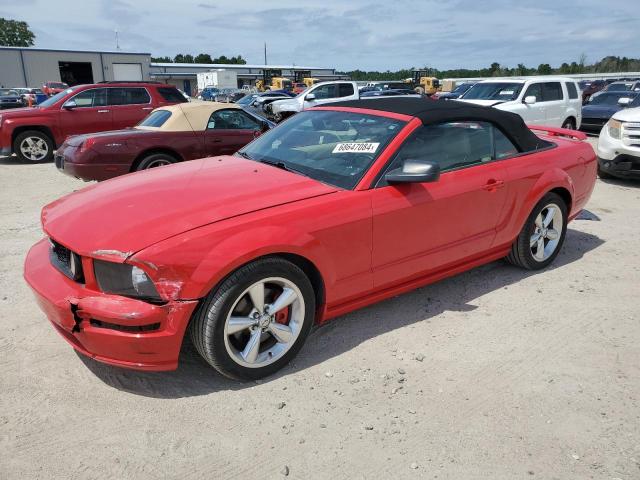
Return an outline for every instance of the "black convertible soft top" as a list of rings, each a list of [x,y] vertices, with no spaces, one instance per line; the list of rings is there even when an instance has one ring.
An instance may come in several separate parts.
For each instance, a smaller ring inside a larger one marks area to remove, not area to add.
[[[527,152],[547,147],[551,144],[539,138],[526,126],[522,118],[517,114],[496,109],[453,100],[433,100],[424,98],[408,97],[391,97],[383,98],[347,101],[321,105],[327,107],[345,107],[377,110],[403,114],[419,118],[424,125],[456,121],[485,121],[493,123],[518,146],[521,152]]]

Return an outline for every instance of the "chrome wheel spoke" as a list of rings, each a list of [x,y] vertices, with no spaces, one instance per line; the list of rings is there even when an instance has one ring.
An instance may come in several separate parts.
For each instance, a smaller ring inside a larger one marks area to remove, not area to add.
[[[538,232],[537,232],[533,234],[530,239],[530,247],[531,247],[535,246],[538,242],[541,236],[542,235]]]
[[[256,323],[255,319],[248,317],[233,317],[233,316],[229,318],[227,325],[227,333],[231,335],[248,329]]]
[[[274,303],[268,306],[268,310],[270,314],[274,314],[279,311],[290,305],[294,302],[297,298],[295,291],[289,288],[284,288],[282,292],[279,296],[274,302]]]
[[[272,322],[269,326],[268,330],[279,343],[289,343],[293,337],[293,333],[290,327],[286,325],[281,324]]]
[[[548,229],[547,232],[546,238],[550,240],[555,240],[559,238],[559,233],[557,230],[553,229]]]
[[[544,239],[541,235],[537,242],[535,257],[536,259],[540,261],[544,259],[545,255],[544,251],[545,251]]]
[[[543,226],[547,229],[555,217],[556,211],[556,207],[554,206],[549,206],[547,210],[547,213],[543,221]]]
[[[542,214],[541,213],[536,217],[535,222],[536,227],[540,228],[544,227],[543,226]]]
[[[260,343],[262,332],[260,329],[256,329],[252,334],[244,349],[241,353],[241,355],[246,362],[251,363],[255,363],[259,353]]]
[[[264,312],[265,298],[265,292],[264,283],[260,282],[252,286],[249,291],[249,296],[255,309],[261,314]]]

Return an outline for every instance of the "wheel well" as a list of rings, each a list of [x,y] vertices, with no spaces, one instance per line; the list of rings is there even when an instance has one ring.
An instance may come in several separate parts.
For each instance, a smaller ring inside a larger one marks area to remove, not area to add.
[[[567,213],[571,212],[572,200],[571,194],[566,188],[560,187],[553,189],[549,192],[559,195],[564,201],[567,207]]]
[[[155,148],[153,149],[145,150],[137,156],[132,164],[130,171],[132,172],[136,171],[137,168],[141,161],[149,155],[161,153],[169,155],[177,161],[183,161],[183,158],[175,151],[168,148]]]
[[[574,126],[578,125],[575,117],[571,115],[572,116],[567,117],[563,123],[563,124],[566,123],[567,120],[571,120],[572,121]]]
[[[280,257],[287,260],[299,267],[309,279],[314,289],[316,305],[316,312],[320,311],[325,302],[325,287],[323,279],[317,267],[310,261],[306,258],[299,255],[288,253],[281,253],[272,256]]]
[[[16,137],[20,134],[26,131],[32,131],[30,130],[42,132],[50,138],[54,148],[58,148],[56,143],[55,138],[52,132],[48,127],[44,126],[37,125],[35,126],[19,126],[14,129],[12,133],[12,137],[11,141],[12,143],[12,147],[15,141]]]

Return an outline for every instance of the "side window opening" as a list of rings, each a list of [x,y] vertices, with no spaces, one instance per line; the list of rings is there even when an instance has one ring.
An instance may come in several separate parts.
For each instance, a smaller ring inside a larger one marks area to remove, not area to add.
[[[400,167],[408,160],[416,160],[431,161],[439,164],[443,173],[451,171],[483,164],[495,160],[503,159],[518,154],[519,150],[506,136],[502,131],[489,122],[470,122],[453,122],[424,126],[420,127],[401,147],[385,171],[385,173]],[[384,178],[381,178],[377,186],[385,186]]]
[[[218,110],[212,113],[207,124],[207,129],[214,129],[218,130],[223,129],[233,129],[256,130],[260,129],[259,123],[245,113],[239,110],[228,109],[226,110]]]
[[[568,93],[569,99],[576,99],[578,98],[578,94],[577,89],[575,83],[571,82],[566,82],[565,84]]]

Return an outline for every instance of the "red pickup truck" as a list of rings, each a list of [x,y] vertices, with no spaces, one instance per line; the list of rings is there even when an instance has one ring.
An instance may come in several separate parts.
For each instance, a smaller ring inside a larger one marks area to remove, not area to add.
[[[14,152],[20,160],[37,162],[53,160],[53,152],[68,136],[73,135],[120,129],[134,126],[156,108],[188,101],[175,87],[155,82],[104,82],[98,84],[74,86],[63,91],[41,103],[35,108],[23,108],[1,113],[0,118],[0,155],[9,155]]]

